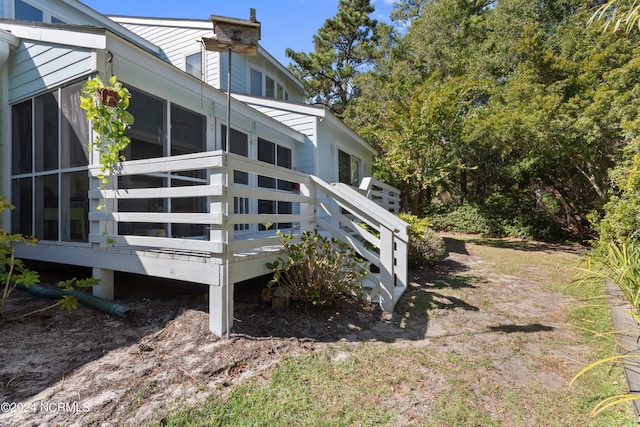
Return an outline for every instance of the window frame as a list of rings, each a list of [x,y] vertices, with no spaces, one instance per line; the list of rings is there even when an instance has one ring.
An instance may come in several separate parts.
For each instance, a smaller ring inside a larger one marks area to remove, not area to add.
[[[184,71],[189,74],[201,80],[205,80],[205,71],[204,60],[205,56],[202,50],[197,51],[199,52],[194,52],[190,54],[186,54],[184,57]],[[191,63],[190,65],[189,59],[198,55],[200,60],[199,63],[199,76],[191,72],[190,68],[195,68]]]
[[[363,167],[362,159],[342,149],[338,148],[337,167],[338,182],[344,183],[355,187],[359,185],[362,179]],[[345,176],[343,169],[345,165],[342,163],[343,159],[348,160],[349,166],[348,174],[349,178],[347,183],[344,178]]]

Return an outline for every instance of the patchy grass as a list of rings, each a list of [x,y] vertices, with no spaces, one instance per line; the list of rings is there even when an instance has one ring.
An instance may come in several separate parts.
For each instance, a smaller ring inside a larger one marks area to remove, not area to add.
[[[394,317],[394,325],[399,331],[427,324],[422,338],[387,342],[340,343],[329,344],[326,350],[283,357],[278,366],[267,378],[256,378],[234,389],[225,400],[211,399],[200,408],[187,408],[164,419],[162,425],[172,426],[199,425],[288,425],[292,426],[411,425],[499,426],[503,425],[588,426],[635,426],[630,404],[614,407],[591,419],[587,418],[591,408],[601,399],[626,390],[620,366],[597,368],[568,389],[569,378],[591,361],[615,353],[614,343],[601,335],[612,329],[608,307],[604,304],[602,286],[569,286],[575,272],[579,250],[521,241],[456,237],[456,243],[479,262],[466,270],[452,270],[422,284],[403,299]],[[562,311],[546,314],[544,305],[553,306],[562,298]],[[533,295],[530,313],[523,304],[528,291]],[[503,285],[504,292],[495,293]]]

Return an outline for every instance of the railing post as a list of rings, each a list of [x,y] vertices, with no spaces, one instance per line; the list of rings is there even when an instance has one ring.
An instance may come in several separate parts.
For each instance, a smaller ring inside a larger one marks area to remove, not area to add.
[[[407,289],[408,283],[408,245],[407,241],[396,238],[394,244],[395,242],[395,286],[403,289],[403,291]]]
[[[313,183],[305,184],[300,183],[300,195],[314,198],[314,203],[300,203],[300,214],[304,216],[305,215],[314,215],[315,219],[315,206],[317,198],[317,192],[314,187]],[[300,227],[300,232],[311,231],[315,226],[314,224],[307,222],[301,222]]]
[[[394,278],[395,274],[394,269],[394,235],[393,230],[391,230],[383,226],[380,229],[380,273],[379,277],[380,283],[380,304],[383,310],[390,312],[394,310],[395,301]]]
[[[215,196],[209,198],[208,202],[209,206],[208,213],[213,216],[227,213],[225,204],[228,202],[226,197]],[[224,174],[216,169],[208,169],[209,185],[219,187],[223,195],[228,191],[225,185],[225,181]],[[227,226],[226,222],[220,227],[215,224],[210,224],[209,235],[209,241],[212,243],[217,243],[224,242],[226,235],[225,227]]]

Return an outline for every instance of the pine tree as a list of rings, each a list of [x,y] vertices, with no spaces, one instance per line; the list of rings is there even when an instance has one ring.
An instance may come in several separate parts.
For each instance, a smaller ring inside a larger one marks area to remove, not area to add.
[[[378,43],[378,31],[381,25],[369,16],[375,9],[369,0],[340,0],[337,14],[332,18],[328,19],[313,37],[314,51],[309,53],[296,52],[289,48],[285,52],[286,56],[294,61],[289,66],[289,70],[302,81],[312,102],[325,106],[338,116],[342,116],[348,102],[355,92],[353,85],[353,77],[371,64],[375,56]]]

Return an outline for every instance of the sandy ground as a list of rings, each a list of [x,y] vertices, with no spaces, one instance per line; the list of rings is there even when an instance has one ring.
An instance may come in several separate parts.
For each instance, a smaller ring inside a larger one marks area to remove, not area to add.
[[[133,308],[133,314],[124,320],[84,307],[70,314],[53,308],[20,320],[5,320],[51,304],[50,300],[36,299],[26,292],[15,290],[0,324],[0,426],[146,425],[182,405],[196,405],[210,396],[224,396],[235,386],[250,378],[268,375],[283,355],[322,350],[332,343],[380,341],[396,345],[429,345],[430,340],[445,336],[450,337],[440,351],[463,354],[489,348],[496,349],[491,357],[499,361],[506,371],[495,373],[496,386],[532,381],[532,374],[520,360],[507,353],[502,354],[499,343],[509,339],[508,332],[516,330],[553,335],[554,342],[560,343],[572,333],[563,320],[571,301],[543,287],[534,288],[524,279],[487,276],[481,288],[448,280],[453,274],[479,268],[480,259],[467,252],[458,240],[449,239],[447,259],[434,268],[412,270],[410,287],[403,298],[405,304],[393,315],[383,312],[376,306],[345,299],[335,308],[318,313],[292,309],[283,312],[275,311],[261,299],[261,285],[244,284],[236,288],[235,325],[230,339],[220,338],[208,333],[207,289],[200,286],[128,275],[117,275],[116,300]],[[431,309],[428,315],[408,316],[398,328],[398,318],[418,293],[430,291]],[[535,373],[536,379],[553,389],[566,386],[566,379],[554,372],[543,369]],[[83,273],[74,270],[43,271],[43,278],[51,282]],[[558,360],[569,360],[584,349],[555,345]],[[482,302],[491,301],[495,309],[490,311],[477,308]],[[533,354],[542,350],[534,341],[526,351]],[[457,297],[447,292],[455,288]]]

